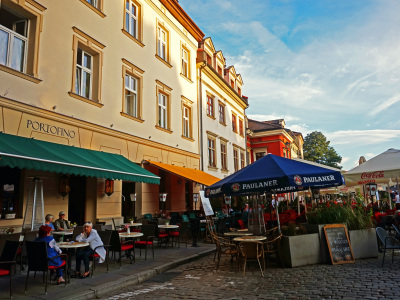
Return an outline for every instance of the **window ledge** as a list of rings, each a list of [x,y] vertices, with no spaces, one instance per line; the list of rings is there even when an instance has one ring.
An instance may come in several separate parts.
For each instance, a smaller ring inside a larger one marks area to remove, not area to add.
[[[166,61],[157,54],[155,54],[155,57],[163,63],[170,68],[174,67],[170,64],[170,63]]]
[[[0,70],[4,71],[8,73],[16,76],[27,80],[33,82],[37,84],[41,82],[42,82],[42,80],[27,74],[16,70],[6,66],[2,65],[0,65]]]
[[[166,129],[157,125],[156,124],[155,128],[170,134],[171,134],[173,133],[174,132],[168,129]]]
[[[106,16],[104,13],[89,3],[85,0],[80,0],[80,1],[96,13],[103,18],[107,17]]]
[[[130,115],[123,112],[119,113],[121,114],[121,116],[131,119],[138,122],[143,123],[144,121],[144,120]]]
[[[183,135],[181,136],[184,140],[185,139],[189,141],[194,142],[194,139],[187,137]]]
[[[244,137],[244,135],[242,133],[238,134],[242,137]]]
[[[139,45],[139,46],[144,47],[145,45],[139,40],[133,36],[128,32],[124,29],[121,29],[122,33],[126,35],[129,38]]]
[[[224,173],[229,173],[229,170],[227,169],[221,169],[221,172]]]
[[[219,169],[216,167],[212,166],[208,166],[208,170],[212,171],[216,171]]]
[[[95,101],[81,96],[72,92],[68,92],[69,95],[74,98],[82,101],[93,105],[101,108],[102,106],[103,108],[104,104],[97,102],[95,102]]]
[[[219,121],[220,124],[226,127],[228,125],[226,123],[220,122]]]
[[[185,74],[180,73],[180,76],[184,78],[186,80],[191,83],[194,83],[191,79],[184,75]]]
[[[217,118],[213,116],[207,114],[208,117],[214,120]]]

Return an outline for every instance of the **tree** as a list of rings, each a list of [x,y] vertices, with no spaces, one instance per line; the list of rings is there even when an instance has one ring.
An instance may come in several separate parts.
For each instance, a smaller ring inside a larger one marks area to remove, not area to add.
[[[304,154],[304,159],[314,162],[333,167],[341,169],[343,167],[338,164],[341,162],[342,158],[335,150],[333,147],[329,146],[330,143],[322,133],[317,131],[314,131],[306,136],[304,140],[303,150]]]

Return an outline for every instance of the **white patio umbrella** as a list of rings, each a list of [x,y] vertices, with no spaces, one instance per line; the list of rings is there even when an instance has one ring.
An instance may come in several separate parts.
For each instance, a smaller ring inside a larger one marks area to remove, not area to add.
[[[388,150],[374,157],[360,165],[354,168],[343,174],[345,179],[346,186],[361,185],[371,183],[388,183],[392,179],[393,182],[397,182],[400,177],[400,149],[388,149]]]

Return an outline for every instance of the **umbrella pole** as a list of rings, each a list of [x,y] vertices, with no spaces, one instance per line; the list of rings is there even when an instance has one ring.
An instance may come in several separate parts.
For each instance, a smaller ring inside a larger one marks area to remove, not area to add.
[[[278,194],[273,194],[275,195],[275,206],[277,219],[278,231],[279,235],[281,232],[281,230],[279,216],[279,201],[277,197],[276,196]]]
[[[300,195],[298,194],[297,198],[298,196],[298,215],[300,215]]]

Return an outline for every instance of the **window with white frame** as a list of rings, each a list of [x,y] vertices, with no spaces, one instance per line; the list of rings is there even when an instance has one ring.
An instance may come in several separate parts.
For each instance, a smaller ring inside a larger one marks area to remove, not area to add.
[[[209,95],[207,95],[207,115],[211,117],[214,117],[214,97],[213,97]]]
[[[167,61],[167,37],[168,37],[167,33],[164,29],[159,26],[158,29],[158,47],[157,49],[158,53],[157,53],[159,57],[166,61]]]
[[[27,51],[28,43],[28,20],[18,16],[2,6],[0,17],[0,64],[1,64],[21,72],[26,72]]]
[[[184,48],[182,48],[182,75],[189,78],[189,56],[188,51]]]
[[[237,149],[233,149],[234,166],[234,170],[236,173],[239,169],[239,158],[238,151]]]
[[[223,170],[227,170],[227,145],[226,143],[221,141],[221,169]]]
[[[138,23],[138,9],[136,5],[130,0],[126,0],[125,19],[125,30],[131,35],[136,38],[138,37],[137,30],[138,26],[137,21]]]
[[[183,106],[183,136],[187,138],[191,138],[191,127],[190,112],[190,108],[186,106]]]
[[[215,146],[216,142],[215,139],[208,137],[207,141],[208,153],[208,166],[212,167],[216,167],[216,150]]]
[[[219,103],[219,109],[218,107],[219,115],[219,121],[220,123],[225,125],[225,106],[221,103]]]
[[[168,129],[168,97],[162,93],[158,93],[158,126],[162,127],[160,128]]]
[[[128,74],[125,74],[125,113],[136,118],[139,118],[139,114],[138,95],[138,79]]]
[[[245,166],[245,155],[244,151],[241,151],[240,154],[240,162],[241,168],[242,170]]]
[[[81,96],[86,98],[91,99],[92,93],[92,87],[93,59],[92,55],[88,53],[80,48],[78,48],[77,53],[76,73],[75,84],[75,93]]]

